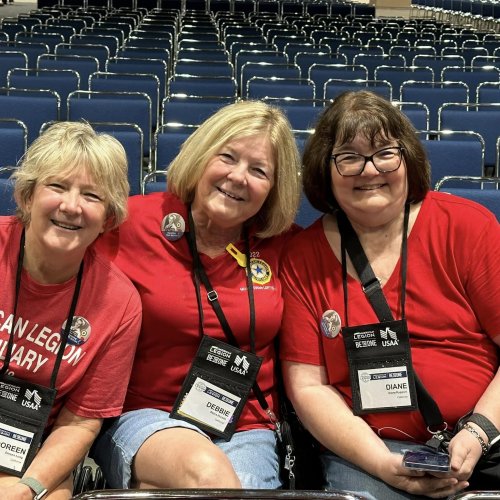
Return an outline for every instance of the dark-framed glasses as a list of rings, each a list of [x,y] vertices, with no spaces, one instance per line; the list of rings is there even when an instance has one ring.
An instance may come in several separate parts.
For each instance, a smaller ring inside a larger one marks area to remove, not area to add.
[[[384,148],[369,156],[362,155],[354,152],[344,152],[331,155],[331,159],[334,163],[338,172],[342,176],[356,176],[361,174],[364,170],[368,161],[371,161],[378,172],[383,173],[387,173],[395,171],[400,167],[402,160],[402,152],[405,148],[398,146]]]

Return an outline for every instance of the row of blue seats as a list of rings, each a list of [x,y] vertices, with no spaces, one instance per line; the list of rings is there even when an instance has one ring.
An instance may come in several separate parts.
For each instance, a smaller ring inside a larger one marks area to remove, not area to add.
[[[186,125],[181,120],[168,122],[160,126],[151,135],[144,133],[145,125],[141,123],[139,114],[146,96],[129,96],[128,101],[123,101],[123,96],[108,94],[96,94],[91,97],[84,92],[73,96],[74,100],[70,106],[72,120],[86,119],[99,129],[113,134],[125,145],[130,167],[129,176],[133,194],[140,192],[143,173],[156,169],[161,170],[167,167],[184,141],[200,123],[224,103],[212,103],[210,107],[192,110],[199,118],[191,125]],[[433,185],[444,175],[460,174],[465,175],[483,175],[487,172],[497,175],[500,171],[498,128],[494,131],[500,119],[500,103],[477,110],[468,110],[466,105],[450,105],[442,108],[443,128],[435,131],[421,128],[422,138],[427,145],[431,159]],[[58,120],[55,115],[43,116],[43,104],[36,100],[41,95],[23,96],[26,102],[14,99],[9,102],[0,94],[0,108],[7,110],[7,117],[0,119],[0,167],[17,164],[30,142],[48,122]],[[293,123],[295,117],[307,113],[311,128],[322,108],[307,108],[303,106],[286,107],[282,102],[278,102],[284,109]],[[419,106],[399,103],[405,113],[418,123],[420,110]],[[304,142],[313,130],[295,131],[299,150],[303,149]],[[177,103],[176,109],[179,117],[186,113],[184,105]],[[34,110],[38,116],[36,124],[28,122]],[[22,113],[12,111],[12,107],[21,107]],[[115,111],[124,108],[125,112],[118,116]],[[468,131],[459,131],[464,128],[463,123],[467,123]],[[26,123],[32,126],[31,138]],[[148,140],[147,150],[143,148]]]

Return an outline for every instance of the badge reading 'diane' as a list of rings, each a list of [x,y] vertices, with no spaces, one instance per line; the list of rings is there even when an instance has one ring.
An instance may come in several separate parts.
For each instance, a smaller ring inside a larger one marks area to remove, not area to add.
[[[322,318],[320,324],[322,332],[327,338],[335,338],[339,334],[341,327],[341,321],[340,317],[336,311],[332,310],[328,310],[323,313]]]
[[[180,214],[176,213],[170,213],[164,217],[161,226],[161,230],[166,239],[170,241],[176,241],[180,239],[184,235],[185,231],[185,222],[183,218]]]

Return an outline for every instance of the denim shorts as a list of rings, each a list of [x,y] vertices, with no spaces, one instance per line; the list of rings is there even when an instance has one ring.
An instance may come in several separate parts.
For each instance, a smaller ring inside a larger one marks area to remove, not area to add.
[[[324,452],[321,456],[321,460],[323,467],[327,490],[344,490],[352,493],[361,495],[371,500],[395,500],[424,499],[429,497],[412,495],[402,490],[397,489],[390,486],[381,480],[371,475],[349,462],[330,452]],[[392,452],[403,454],[406,449],[417,450],[425,449],[425,446],[411,442],[406,441],[386,440],[383,441]]]
[[[282,485],[279,476],[279,463],[276,446],[276,437],[274,431],[265,429],[260,429],[238,432],[233,435],[229,442],[219,438],[212,438],[196,426],[186,421],[170,418],[169,413],[161,410],[153,409],[142,409],[127,412],[113,422],[111,426],[105,429],[96,440],[91,451],[91,456],[101,468],[108,484],[112,488],[130,488],[132,462],[139,449],[146,440],[156,432],[165,429],[179,427],[193,430],[209,439],[226,454],[239,478],[243,488],[250,489],[279,489]]]

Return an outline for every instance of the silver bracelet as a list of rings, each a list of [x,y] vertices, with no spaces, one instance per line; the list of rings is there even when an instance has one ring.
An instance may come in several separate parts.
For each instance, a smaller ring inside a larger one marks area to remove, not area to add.
[[[476,429],[475,429],[467,423],[463,426],[463,428],[476,437],[476,438],[479,442],[482,449],[482,455],[484,456],[488,453],[489,449],[489,447],[481,436],[477,431]]]

